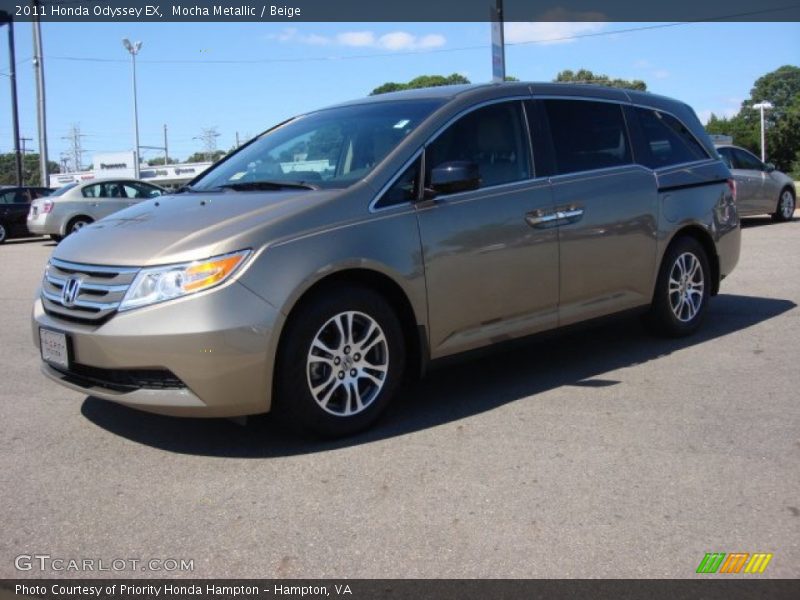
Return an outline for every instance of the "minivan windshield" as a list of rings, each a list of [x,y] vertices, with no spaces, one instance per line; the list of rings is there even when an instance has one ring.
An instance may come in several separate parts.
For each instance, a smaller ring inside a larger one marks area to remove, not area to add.
[[[419,100],[389,101],[327,109],[301,116],[265,133],[235,154],[203,174],[191,186],[191,191],[206,191],[218,189],[251,190],[337,188],[348,187],[365,176],[443,102],[427,99]]]

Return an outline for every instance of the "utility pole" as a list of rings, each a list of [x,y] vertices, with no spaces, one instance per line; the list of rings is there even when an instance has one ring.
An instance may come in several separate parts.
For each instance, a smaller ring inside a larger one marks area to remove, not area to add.
[[[204,146],[206,161],[211,162],[213,154],[217,151],[217,139],[221,134],[217,131],[215,127],[201,129],[201,135],[192,138],[203,141]]]
[[[43,55],[39,4],[39,0],[34,0],[33,4],[34,10],[34,16],[32,24],[33,30],[33,67],[35,71],[37,104],[37,120],[39,144],[40,179],[40,186],[49,187],[48,158],[48,151],[46,127],[46,110]]]
[[[73,168],[75,172],[80,171],[82,163],[82,154],[83,152],[81,142],[81,137],[85,137],[80,132],[80,126],[76,124],[73,124],[69,134],[60,138],[70,141],[72,159],[73,163]]]
[[[26,149],[26,142],[30,141],[34,141],[33,140],[32,138],[24,137],[20,137],[21,147],[21,152],[23,156],[23,160],[24,160],[24,156],[27,152],[31,152],[34,150],[30,150]]]
[[[22,160],[20,151],[18,107],[16,77],[16,66],[13,22],[10,14],[4,11],[0,11],[0,24],[6,23],[8,27],[9,67],[9,76],[11,87],[12,118],[15,156],[15,168],[16,182],[18,186],[23,185]]]
[[[492,38],[492,82],[505,82],[505,66],[504,29],[504,21],[503,4],[502,0],[495,0],[495,6],[490,9],[490,14]]]
[[[236,131],[235,138],[235,145],[237,149],[240,145],[239,133],[240,132]]]
[[[169,163],[168,143],[167,132],[167,124],[164,124],[163,128],[164,134],[164,145],[165,159],[164,166],[166,167]]]

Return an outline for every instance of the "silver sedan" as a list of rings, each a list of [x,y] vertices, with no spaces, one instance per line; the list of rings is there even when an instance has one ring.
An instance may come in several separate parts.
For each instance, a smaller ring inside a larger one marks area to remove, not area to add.
[[[787,221],[792,219],[796,205],[796,191],[793,179],[778,170],[770,163],[764,163],[747,150],[736,146],[717,146],[718,152],[733,174],[737,187],[737,204],[740,215],[745,216],[764,214],[771,214],[776,221]]]
[[[135,180],[92,180],[84,183],[74,183],[63,186],[47,197],[38,199],[32,202],[27,219],[27,227],[34,235],[48,235],[57,241],[93,222],[144,200],[162,195],[166,191],[158,186]]]

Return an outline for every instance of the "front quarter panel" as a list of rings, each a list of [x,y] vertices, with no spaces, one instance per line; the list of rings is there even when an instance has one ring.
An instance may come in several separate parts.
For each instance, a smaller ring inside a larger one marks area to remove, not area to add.
[[[272,305],[277,307],[287,316],[301,297],[314,285],[335,274],[352,269],[371,271],[388,277],[402,289],[411,305],[419,325],[427,325],[427,315],[424,272],[416,217],[412,207],[406,206],[366,216],[362,219],[348,222],[279,242],[268,247],[257,256],[253,264],[240,278],[241,282]]]

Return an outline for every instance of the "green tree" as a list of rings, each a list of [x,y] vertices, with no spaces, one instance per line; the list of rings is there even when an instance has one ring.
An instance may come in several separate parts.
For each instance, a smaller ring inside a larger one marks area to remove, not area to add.
[[[150,159],[146,162],[148,166],[161,166],[165,164],[165,157],[158,157],[156,158]],[[170,157],[169,156],[167,164],[176,164],[178,161]]]
[[[448,76],[436,75],[424,75],[415,78],[406,83],[387,82],[376,88],[369,95],[377,95],[390,92],[412,89],[462,84],[469,84],[470,80],[456,72]]]
[[[765,112],[765,129],[767,160],[774,163],[778,169],[792,173],[796,178],[800,177],[800,67],[785,65],[759,78],[752,87],[749,98],[743,101],[738,113],[729,118],[719,118],[712,114],[705,128],[710,133],[729,135],[735,144],[746,148],[757,155],[760,155],[760,111],[753,108],[754,104],[768,100],[774,107]]]
[[[196,162],[215,162],[227,154],[222,150],[217,150],[212,153],[200,152],[196,152],[189,156],[185,161],[189,163]]]
[[[23,158],[23,185],[40,186],[39,154],[26,154]],[[15,153],[7,153],[5,154],[0,154],[0,185],[16,185]],[[50,174],[59,173],[60,169],[58,164],[48,160],[48,170]]]
[[[596,74],[589,70],[585,69],[581,69],[576,72],[569,70],[564,70],[558,73],[554,81],[557,82],[563,82],[596,84],[610,87],[632,89],[646,92],[647,88],[646,82],[639,80],[612,79],[608,76],[603,74]]]

